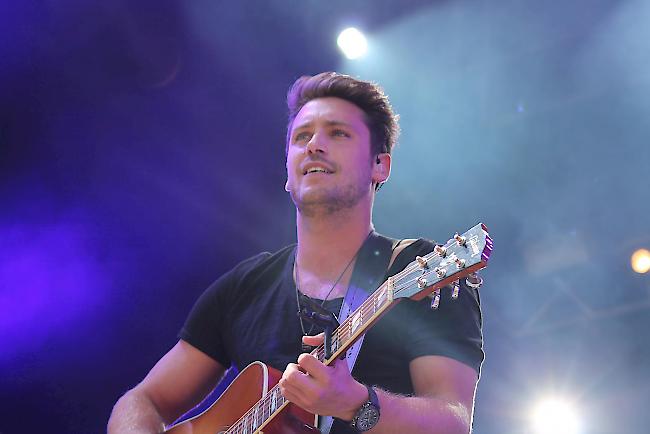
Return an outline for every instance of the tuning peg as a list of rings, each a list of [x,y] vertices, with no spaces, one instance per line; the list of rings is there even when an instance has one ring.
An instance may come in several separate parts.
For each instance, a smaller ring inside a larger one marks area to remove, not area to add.
[[[423,269],[428,268],[427,259],[423,257],[419,256],[416,256],[416,260],[421,268]]]
[[[420,276],[419,278],[418,276],[417,283],[418,287],[421,289],[425,288],[427,285],[427,280],[423,277],[425,276]]]
[[[462,236],[457,233],[454,236],[454,238],[458,243],[461,246],[465,246],[466,244],[466,237]]]
[[[465,263],[466,263],[465,259],[457,258],[455,258],[455,262],[456,264],[458,269],[461,269],[465,267]]]
[[[435,253],[444,258],[445,257],[447,253],[447,249],[445,247],[438,245],[437,244],[434,248]]]
[[[452,292],[451,296],[454,300],[458,298],[460,289],[460,286],[459,281],[455,281],[453,284]]]
[[[439,307],[440,299],[440,289],[437,289],[432,295],[431,309],[435,310]]]
[[[439,278],[443,278],[446,274],[446,270],[447,269],[438,267],[434,270]]]
[[[476,289],[480,288],[483,282],[483,279],[476,273],[470,273],[465,280],[466,284],[470,287]]]

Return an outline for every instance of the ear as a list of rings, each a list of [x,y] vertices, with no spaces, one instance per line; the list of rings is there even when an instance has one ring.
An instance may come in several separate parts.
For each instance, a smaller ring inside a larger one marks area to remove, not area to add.
[[[391,165],[391,155],[387,153],[381,153],[376,156],[375,161],[373,165],[372,172],[372,179],[373,183],[378,184],[383,183],[387,181],[390,175]]]

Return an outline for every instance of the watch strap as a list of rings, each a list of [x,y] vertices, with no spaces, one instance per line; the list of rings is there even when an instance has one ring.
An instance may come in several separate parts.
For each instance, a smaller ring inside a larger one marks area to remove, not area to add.
[[[366,385],[369,394],[369,398],[368,402],[374,406],[378,409],[379,409],[379,403],[378,396],[376,392],[373,387]]]

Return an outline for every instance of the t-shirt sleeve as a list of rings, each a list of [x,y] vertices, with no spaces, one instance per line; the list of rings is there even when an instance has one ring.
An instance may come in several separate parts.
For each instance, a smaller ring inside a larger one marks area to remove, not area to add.
[[[404,352],[409,360],[428,355],[439,355],[455,359],[473,368],[479,373],[482,362],[484,358],[482,332],[482,320],[479,295],[477,290],[466,285],[465,278],[460,278],[460,291],[457,299],[452,299],[452,289],[448,287],[442,288],[439,307],[435,310],[431,308],[431,298],[426,298],[418,302],[407,300],[397,306],[406,325],[402,340]],[[434,248],[432,243],[420,243],[417,253],[411,252],[410,256],[414,258],[416,254],[423,255]]]
[[[227,320],[229,301],[249,271],[256,265],[271,254],[265,252],[243,261],[231,270],[220,277],[204,291],[194,305],[178,335],[182,339],[209,356],[225,367],[229,367],[232,361],[228,351],[225,337],[232,333],[227,327]]]

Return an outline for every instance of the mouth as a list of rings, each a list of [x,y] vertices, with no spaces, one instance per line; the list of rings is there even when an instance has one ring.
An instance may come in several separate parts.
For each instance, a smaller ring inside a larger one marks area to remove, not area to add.
[[[332,172],[326,169],[322,168],[310,168],[312,169],[305,170],[303,173],[303,175],[318,173],[330,174],[334,172]]]
[[[333,170],[324,165],[316,163],[310,163],[304,166],[302,174],[304,175],[320,173],[325,174],[329,174],[333,173]]]

